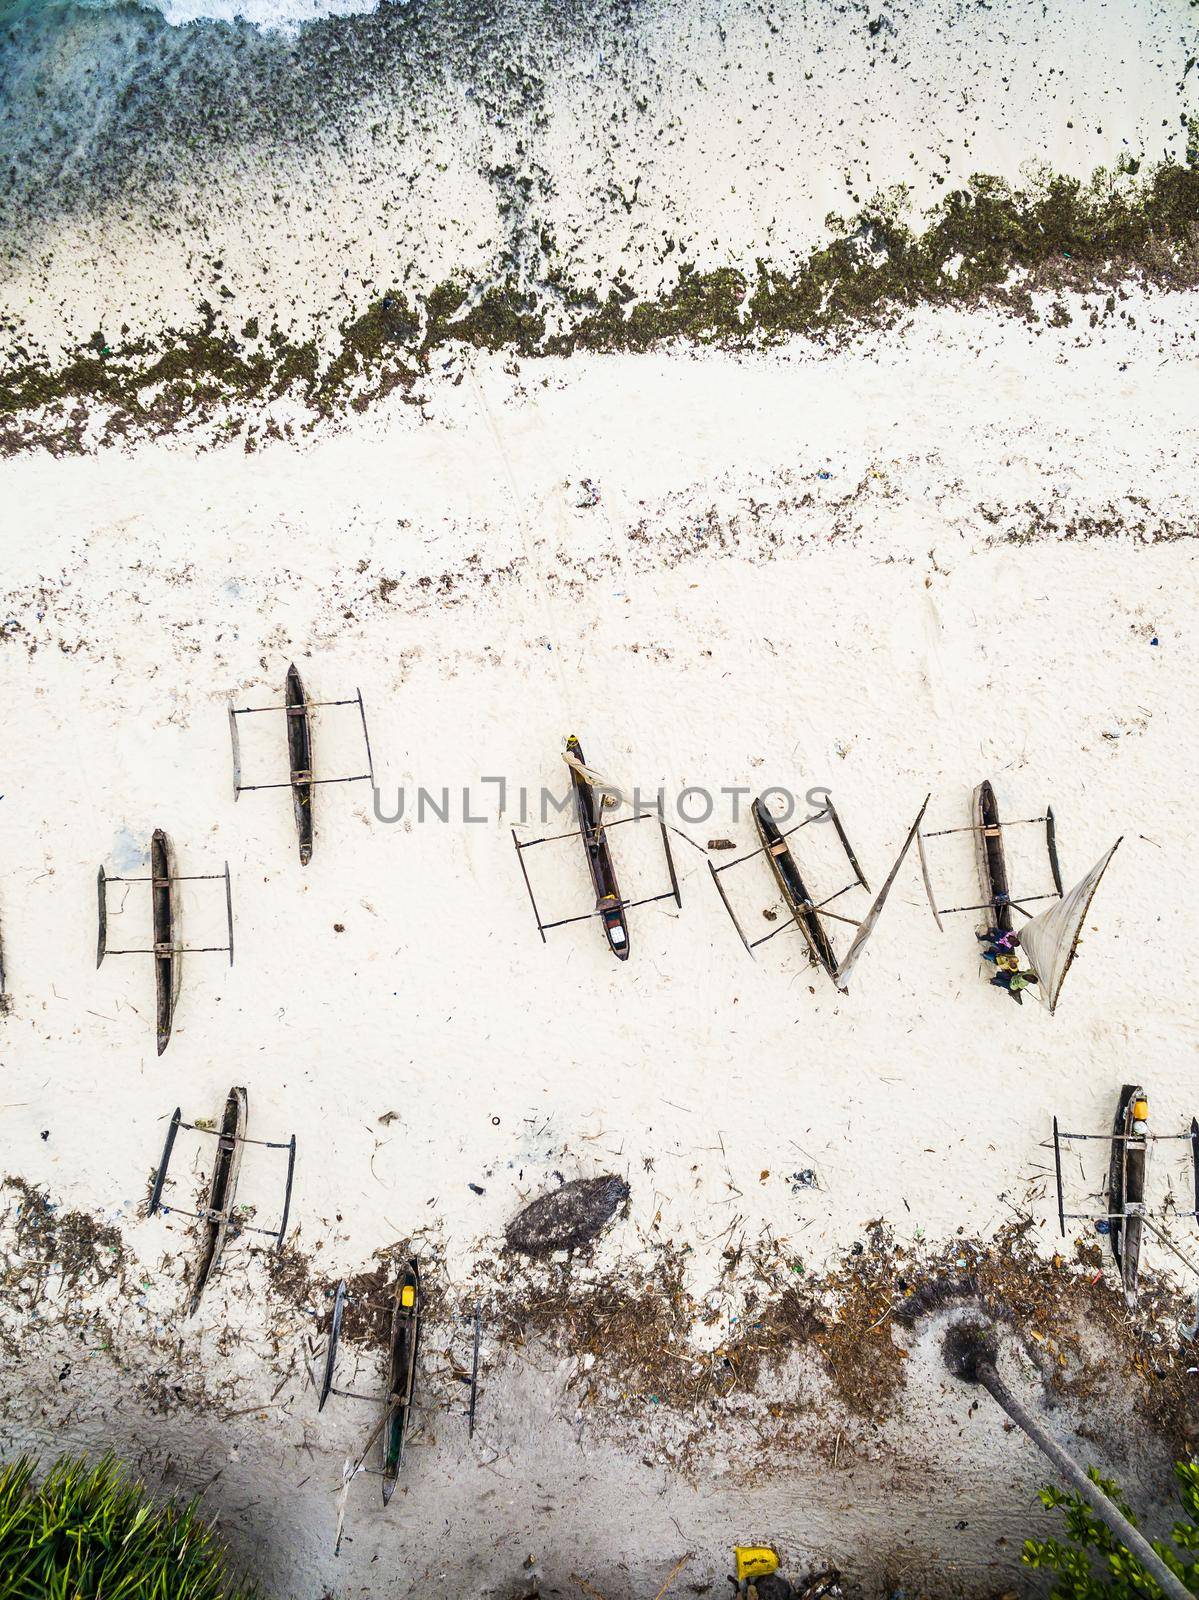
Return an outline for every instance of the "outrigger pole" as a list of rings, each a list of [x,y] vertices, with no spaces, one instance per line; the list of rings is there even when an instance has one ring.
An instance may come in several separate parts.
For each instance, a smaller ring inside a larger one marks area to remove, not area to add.
[[[347,1459],[343,1468],[334,1551],[337,1556],[342,1540],[350,1484],[361,1471],[373,1471],[365,1466],[368,1455],[383,1431],[391,1427],[399,1413],[400,1439],[398,1446],[393,1441],[384,1447],[384,1504],[388,1502],[402,1458],[402,1447],[413,1402],[420,1319],[424,1308],[415,1261],[409,1263],[409,1279],[413,1284],[414,1294],[405,1337],[407,1362],[403,1371],[396,1370],[396,1320],[392,1319],[388,1392],[383,1397],[384,1411],[369,1434],[356,1460]],[[337,1388],[333,1382],[344,1311],[349,1296],[345,1279],[337,1283],[321,1381],[318,1391],[318,1413],[330,1394],[378,1404],[381,1397]],[[473,1315],[473,1342],[471,1376],[459,1375],[471,1386],[467,1413],[468,1437],[473,1437],[476,1412],[482,1317],[481,1302],[476,1300]],[[407,1278],[402,1274],[396,1285],[400,1292]]]
[[[162,1203],[162,1193],[179,1128],[217,1138],[224,1143],[232,1142],[241,1145],[256,1145],[263,1148],[289,1151],[281,1222],[277,1229],[263,1228],[237,1222],[231,1215],[233,1196],[227,1196],[225,1206],[219,1216],[227,1218],[234,1233],[255,1232],[274,1239],[276,1253],[282,1250],[289,1218],[296,1152],[296,1138],[294,1134],[286,1141],[267,1141],[226,1134],[222,1130],[181,1122],[181,1108],[176,1107],[170,1119],[162,1157],[155,1179],[147,1212],[151,1217],[161,1210],[164,1216],[173,1214],[202,1219],[212,1219],[219,1215],[208,1207],[197,1212]]]
[[[383,1445],[382,1496],[385,1507],[391,1499],[402,1463],[407,1431],[413,1407],[423,1306],[418,1263],[414,1257],[399,1271],[392,1297],[386,1392],[383,1398],[383,1414],[372,1430],[356,1462],[347,1461],[344,1468],[334,1554],[339,1552],[350,1483],[365,1466],[366,1458],[379,1435],[387,1433]],[[331,1393],[377,1404],[380,1397],[334,1388],[333,1379],[347,1290],[344,1279],[337,1286],[321,1385],[318,1392],[318,1411]]]
[[[161,954],[158,946],[113,949],[106,945],[107,926],[106,885],[116,883],[152,883],[155,887],[169,883],[200,881],[224,881],[229,941],[226,946],[194,947],[172,941],[171,948],[174,954],[193,953],[227,953],[232,967],[234,954],[233,939],[230,868],[227,861],[222,872],[213,874],[154,876],[121,876],[107,875],[102,865],[98,872],[99,931],[96,968],[101,965],[106,955],[117,956],[135,954]]]
[[[312,789],[320,785],[367,781],[374,785],[373,760],[366,717],[360,687],[354,697],[317,702],[308,699],[296,667],[293,663],[287,671],[284,704],[261,707],[228,707],[232,753],[235,802],[243,792],[273,789],[292,789],[301,860],[306,865],[312,853]],[[314,778],[312,770],[310,711],[349,705],[357,705],[365,747],[367,773],[322,778]],[[244,715],[283,712],[286,716],[290,775],[287,781],[250,784],[242,783],[241,749],[237,718]]]
[[[1066,1220],[1099,1221],[1125,1216],[1125,1212],[1085,1213],[1065,1213],[1064,1208],[1064,1193],[1061,1162],[1061,1141],[1087,1140],[1109,1144],[1158,1142],[1169,1140],[1186,1140],[1191,1147],[1194,1194],[1192,1211],[1183,1214],[1191,1215],[1199,1223],[1199,1120],[1192,1118],[1191,1128],[1187,1133],[1130,1135],[1079,1133],[1060,1130],[1058,1118],[1053,1116],[1053,1139],[1059,1227],[1062,1237],[1066,1234],[1065,1224]]]
[[[179,1107],[172,1114],[148,1212],[176,1213],[204,1223],[202,1250],[191,1292],[188,1316],[194,1315],[220,1261],[228,1239],[251,1231],[274,1239],[276,1253],[282,1250],[288,1220],[294,1172],[296,1143],[294,1135],[285,1143],[250,1139],[244,1134],[248,1116],[248,1096],[244,1087],[236,1086],[230,1089],[219,1129],[182,1122]],[[243,1149],[247,1144],[288,1151],[287,1175],[281,1222],[277,1231],[241,1222],[234,1212]],[[217,1139],[216,1156],[209,1187],[209,1204],[197,1211],[162,1204],[162,1194],[179,1127],[209,1135]]]
[[[473,1438],[475,1428],[481,1336],[481,1302],[476,1300],[474,1311],[473,1343],[471,1372],[469,1377],[470,1391],[467,1416],[468,1420],[468,1438]]]
[[[330,1395],[377,1403],[378,1397],[336,1387],[334,1382],[337,1358],[345,1309],[348,1299],[348,1284],[343,1278],[337,1283],[320,1383],[317,1390],[318,1412],[322,1411]],[[457,1374],[470,1388],[467,1410],[468,1437],[473,1437],[476,1418],[482,1323],[482,1304],[477,1300],[470,1320],[473,1327],[471,1369],[469,1375],[463,1373]]]
[[[542,942],[547,943],[545,936],[547,931],[567,924],[590,920],[612,909],[626,910],[672,898],[681,909],[681,896],[667,828],[658,810],[599,824],[604,832],[623,823],[658,818],[671,888],[659,894],[634,901],[621,899],[604,908],[548,922],[542,922],[523,857],[523,851],[541,843],[585,836],[583,830],[575,830],[567,834],[545,836],[523,841],[518,838],[515,828],[510,829]]]
[[[783,858],[778,845],[812,822],[828,819],[833,822],[839,839],[855,876],[855,880],[817,904],[810,901],[805,894],[801,903],[801,912],[808,916],[824,911],[829,904],[858,885],[869,891],[869,886],[830,797],[821,808],[787,830],[774,829],[775,837],[771,841],[772,865]],[[736,915],[719,875],[763,853],[763,845],[718,867],[708,858],[709,871],[727,912],[747,951],[752,955],[753,950],[777,935],[798,928],[811,941],[795,914],[781,926],[754,941],[748,939]],[[827,911],[830,917],[858,926],[856,922]],[[787,850],[788,865],[794,861]],[[759,815],[755,809],[755,821]]]
[[[931,911],[939,931],[943,931],[942,917],[946,915],[985,911],[995,915],[1010,914],[1010,908],[1020,909],[1027,918],[1033,914],[1025,910],[1025,904],[1063,897],[1063,889],[1057,849],[1056,826],[1052,805],[1041,816],[1004,822],[998,821],[993,790],[987,781],[975,791],[974,805],[981,819],[971,825],[917,833],[916,839],[923,882]],[[937,906],[931,880],[925,846],[925,840],[957,834],[968,833],[974,835],[980,859],[993,853],[998,866],[998,875],[993,867],[987,876],[1001,876],[1006,885],[1006,868],[1003,861],[1002,829],[1027,825],[1044,825],[1047,851],[1054,888],[1054,892],[1016,898],[1004,887],[992,887],[992,897],[978,904],[942,908]]]
[[[299,779],[268,783],[243,784],[238,781],[240,770],[239,745],[235,738],[235,799],[243,792],[251,792],[270,789],[292,788]],[[368,773],[324,778],[309,778],[305,780],[314,784],[333,784],[357,781],[373,781],[373,764],[371,760],[368,740]],[[362,712],[361,692],[353,699],[324,702],[307,702],[308,710],[329,706],[352,705],[357,704]],[[292,714],[290,707],[229,708],[230,717],[265,711],[287,711]],[[365,734],[365,720],[363,712],[363,725]]]
[[[812,963],[822,966],[836,987],[844,993],[848,979],[875,925],[921,822],[928,800],[926,796],[884,883],[862,918],[856,919],[828,909],[832,902],[859,886],[869,892],[869,886],[831,800],[790,829],[782,832],[759,796],[751,809],[761,842],[760,848],[717,868],[708,860],[711,873],[726,909],[748,953],[780,933],[796,927],[804,937]],[[718,875],[758,854],[767,857],[790,920],[751,943],[741,926]],[[786,839],[801,828],[826,817],[831,819],[856,878],[817,903],[812,900]],[[837,921],[856,930],[846,954],[839,959],[821,919]]]
[[[107,955],[152,954],[155,974],[157,1053],[161,1056],[170,1040],[181,981],[181,958],[184,953],[226,953],[232,966],[234,950],[231,879],[227,860],[222,874],[181,875],[176,871],[174,850],[170,838],[162,829],[155,830],[150,841],[150,873],[146,875],[109,877],[101,865],[97,879],[98,927],[97,948],[97,969]],[[226,946],[186,946],[180,939],[181,908],[176,887],[181,882],[220,880],[224,880],[228,941]],[[150,947],[107,948],[107,885],[111,883],[150,883],[153,942]]]
[[[1136,1304],[1142,1232],[1146,1228],[1191,1270],[1199,1271],[1165,1229],[1148,1216],[1145,1200],[1145,1181],[1149,1147],[1158,1141],[1185,1140],[1190,1143],[1195,1194],[1195,1218],[1199,1221],[1199,1122],[1192,1118],[1191,1129],[1180,1134],[1155,1134],[1148,1131],[1149,1099],[1141,1086],[1126,1083],[1121,1090],[1112,1132],[1101,1134],[1063,1132],[1055,1115],[1053,1122],[1054,1163],[1059,1227],[1064,1238],[1066,1220],[1104,1222],[1129,1306]],[[1065,1213],[1061,1155],[1061,1141],[1085,1140],[1107,1144],[1110,1151],[1106,1209],[1100,1213]]]

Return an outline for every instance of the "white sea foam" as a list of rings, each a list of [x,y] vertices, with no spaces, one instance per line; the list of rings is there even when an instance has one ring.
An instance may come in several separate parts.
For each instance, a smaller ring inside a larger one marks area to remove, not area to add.
[[[305,23],[327,17],[363,14],[376,9],[376,0],[162,0],[156,7],[173,26],[206,21],[234,22],[242,19],[263,30],[292,31]]]
[[[368,13],[377,9],[378,0],[137,0],[146,10],[158,10],[170,25],[178,27],[207,22],[234,23],[244,21],[264,31],[292,33],[305,23],[325,18]],[[110,9],[115,0],[75,0],[83,9]]]

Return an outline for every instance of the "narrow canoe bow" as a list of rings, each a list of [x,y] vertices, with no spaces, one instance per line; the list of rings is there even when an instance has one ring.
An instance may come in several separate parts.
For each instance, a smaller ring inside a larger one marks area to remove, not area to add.
[[[382,1445],[383,1451],[382,1496],[384,1505],[389,1503],[395,1488],[404,1453],[414,1389],[422,1307],[418,1264],[413,1260],[408,1263],[397,1279],[392,1320]]]
[[[570,770],[575,793],[579,828],[585,849],[596,898],[596,910],[600,916],[609,947],[618,960],[628,960],[630,950],[627,921],[601,813],[601,806],[592,783],[571,763]],[[576,736],[572,735],[566,740],[566,749],[582,767],[585,763],[582,748]]]
[[[1137,1299],[1140,1254],[1143,1234],[1142,1209],[1144,1200],[1148,1142],[1145,1124],[1148,1112],[1147,1098],[1141,1086],[1123,1085],[1114,1122],[1109,1179],[1109,1238],[1120,1274],[1126,1302],[1133,1307]]]
[[[989,780],[984,780],[975,790],[973,798],[973,817],[976,854],[982,899],[991,907],[991,925],[1006,933],[1013,927],[1010,891],[1002,833],[994,790]]]
[[[150,854],[154,960],[155,968],[157,1053],[161,1056],[170,1040],[181,980],[180,909],[175,855],[172,843],[163,830],[157,829],[152,836]]]
[[[313,794],[311,725],[306,694],[296,666],[291,663],[286,674],[285,695],[289,762],[294,814],[302,866],[308,864],[311,858],[313,845]]]
[[[248,1112],[248,1096],[244,1087],[234,1087],[229,1092],[223,1117],[207,1208],[202,1214],[203,1248],[188,1315],[194,1315],[204,1291],[216,1268],[233,1223],[232,1210],[235,1200]]]
[[[837,983],[837,959],[828,936],[812,903],[794,857],[774,818],[758,798],[753,802],[752,813],[762,846],[788,910],[807,943],[812,956]],[[861,877],[855,858],[850,853],[850,860]]]

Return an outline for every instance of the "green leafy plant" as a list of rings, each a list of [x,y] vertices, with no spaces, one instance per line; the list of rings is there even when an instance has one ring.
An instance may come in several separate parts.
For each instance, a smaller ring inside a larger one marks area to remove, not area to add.
[[[156,1501],[110,1455],[97,1462],[62,1457],[39,1484],[34,1484],[34,1463],[24,1456],[0,1469],[0,1588],[5,1600],[255,1600],[255,1589],[236,1583],[230,1572],[225,1547],[200,1513],[198,1502]]]
[[[1059,1574],[1050,1592],[1054,1600],[1134,1600],[1162,1593],[1157,1583],[1079,1496],[1049,1486],[1039,1492],[1044,1506],[1064,1512],[1067,1541],[1026,1539],[1021,1557],[1024,1564]],[[1178,1462],[1174,1468],[1185,1518],[1175,1522],[1171,1531],[1174,1550],[1161,1541],[1150,1541],[1162,1560],[1191,1591],[1199,1595],[1199,1558],[1186,1561],[1177,1552],[1199,1552],[1199,1462]],[[1137,1522],[1116,1484],[1091,1469],[1087,1475],[1115,1502],[1134,1527]]]

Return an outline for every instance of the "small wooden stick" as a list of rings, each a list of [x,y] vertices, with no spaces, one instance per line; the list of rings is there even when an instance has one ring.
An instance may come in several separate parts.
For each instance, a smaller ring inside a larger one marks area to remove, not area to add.
[[[682,1568],[691,1558],[693,1552],[687,1552],[679,1559],[654,1597],[654,1600],[661,1600]]]
[[[606,1600],[605,1596],[578,1574],[570,1573],[571,1580],[579,1584],[582,1589],[591,1595],[595,1597],[595,1600]]]

